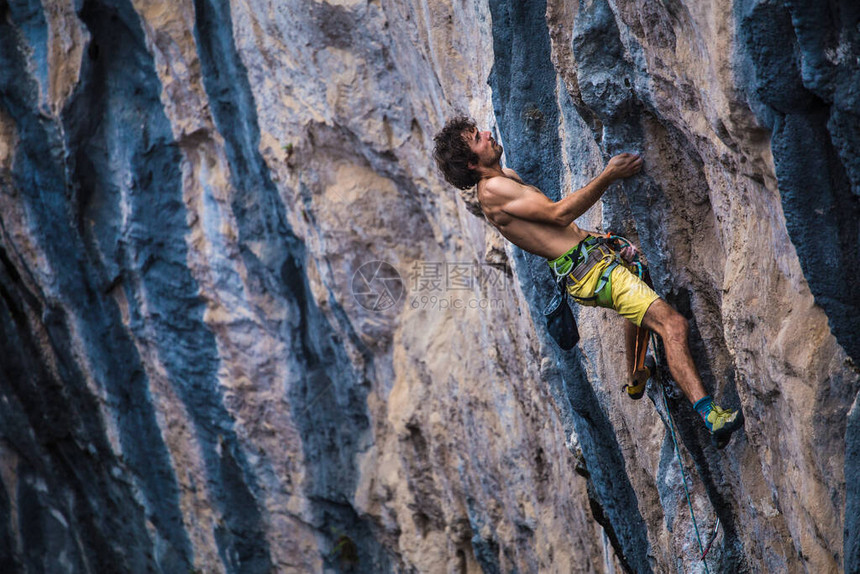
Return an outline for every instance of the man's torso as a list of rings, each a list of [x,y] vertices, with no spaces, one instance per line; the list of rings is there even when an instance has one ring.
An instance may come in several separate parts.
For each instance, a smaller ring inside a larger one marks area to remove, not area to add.
[[[485,191],[486,180],[481,180],[478,184],[477,195],[484,214],[493,226],[497,228],[505,238],[526,251],[551,260],[561,256],[587,237],[588,233],[582,230],[573,222],[567,226],[562,226],[550,223],[531,221],[517,218],[504,211],[504,203]],[[504,169],[506,176],[524,186],[526,185],[517,177],[512,170]],[[528,186],[535,190],[541,192],[532,186]]]

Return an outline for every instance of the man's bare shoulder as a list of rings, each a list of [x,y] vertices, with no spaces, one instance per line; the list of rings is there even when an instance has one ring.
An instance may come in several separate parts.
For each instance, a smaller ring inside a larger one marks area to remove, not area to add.
[[[520,195],[523,190],[523,184],[507,176],[494,176],[489,178],[482,180],[483,185],[479,185],[479,193],[482,188],[484,192],[489,195],[508,197]]]
[[[503,168],[502,170],[508,177],[512,178],[518,182],[522,184],[524,183],[520,177],[513,169],[509,168]]]

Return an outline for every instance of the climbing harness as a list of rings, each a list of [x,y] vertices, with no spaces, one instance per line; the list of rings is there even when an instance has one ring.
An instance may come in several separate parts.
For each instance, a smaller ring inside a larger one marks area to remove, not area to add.
[[[610,262],[599,278],[593,297],[572,297],[578,301],[591,301],[598,298],[598,293],[609,284],[612,271],[621,263],[618,256],[608,245],[610,235],[600,237],[592,235],[579,243],[572,253],[567,253],[551,262],[551,266],[556,277],[565,277],[575,285],[581,282],[593,268],[605,261]]]

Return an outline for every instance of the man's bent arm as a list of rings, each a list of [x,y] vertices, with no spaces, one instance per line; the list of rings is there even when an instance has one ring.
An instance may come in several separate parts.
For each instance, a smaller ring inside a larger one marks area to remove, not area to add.
[[[605,172],[586,185],[557,202],[553,202],[542,193],[530,187],[505,178],[496,178],[487,184],[487,191],[503,200],[502,211],[518,219],[567,226],[584,213],[599,200],[614,178]]]
[[[555,221],[558,225],[566,227],[593,206],[602,196],[615,179],[605,171],[589,182],[586,186],[575,191],[553,204]]]
[[[553,224],[566,227],[583,214],[597,202],[612,182],[632,175],[641,169],[642,159],[633,154],[622,154],[612,158],[601,174],[579,189],[557,202],[553,202],[543,194],[530,187],[518,184],[507,178],[494,178],[487,184],[487,190],[505,200],[501,210],[515,218]]]

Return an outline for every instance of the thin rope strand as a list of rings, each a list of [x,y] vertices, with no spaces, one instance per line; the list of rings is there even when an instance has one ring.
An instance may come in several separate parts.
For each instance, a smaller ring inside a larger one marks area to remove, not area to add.
[[[682,477],[685,494],[694,528],[701,558],[706,574],[710,573],[705,559],[706,553],[703,546],[699,531],[695,514],[690,495],[686,477],[686,474],[677,440],[675,435],[673,418],[668,406],[668,401],[665,386],[661,384],[664,408],[666,412],[669,428]],[[652,331],[652,344],[654,348],[655,359],[660,369],[655,336]]]

